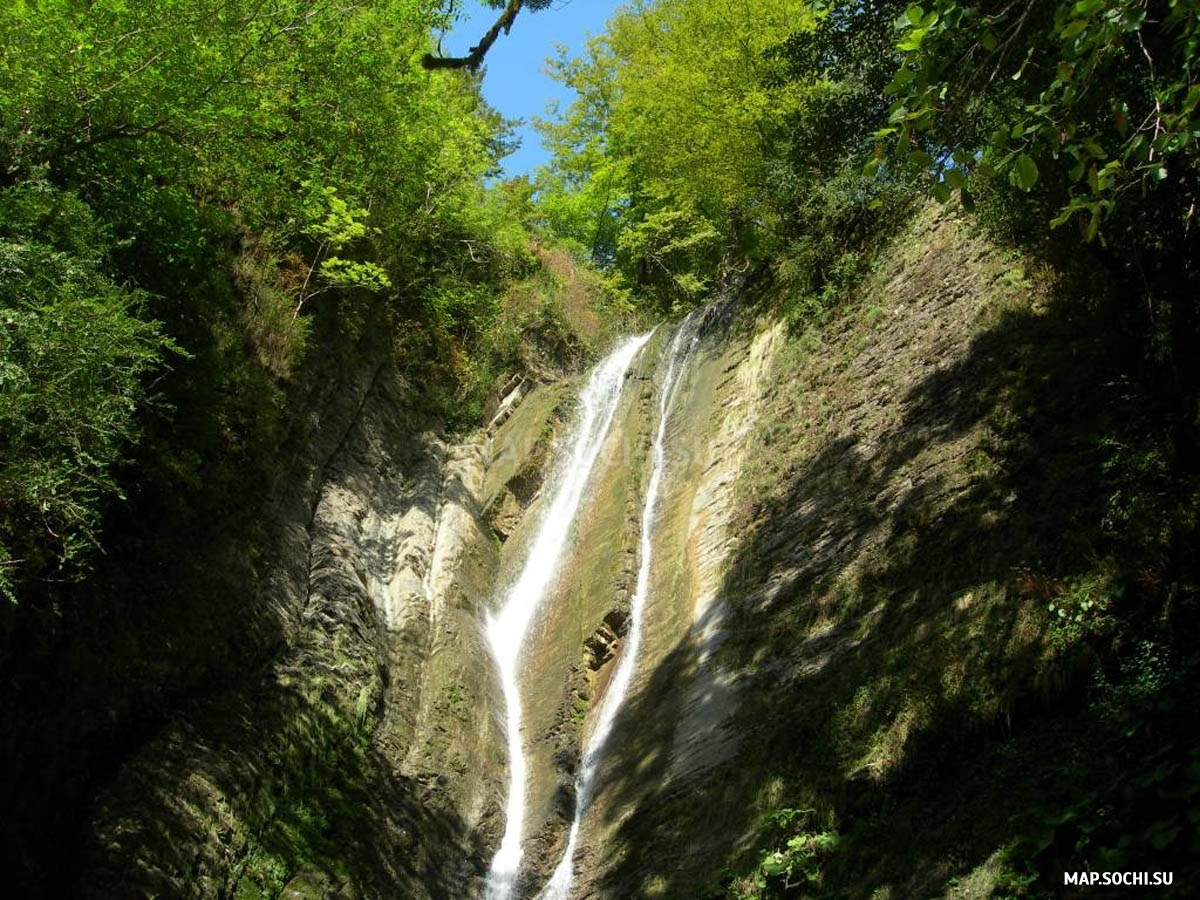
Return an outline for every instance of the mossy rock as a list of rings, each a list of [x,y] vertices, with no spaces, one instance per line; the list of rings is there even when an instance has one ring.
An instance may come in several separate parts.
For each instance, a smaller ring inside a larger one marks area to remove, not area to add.
[[[312,868],[304,868],[295,874],[288,882],[279,895],[279,900],[358,900],[359,894],[350,886],[334,880],[328,874]]]

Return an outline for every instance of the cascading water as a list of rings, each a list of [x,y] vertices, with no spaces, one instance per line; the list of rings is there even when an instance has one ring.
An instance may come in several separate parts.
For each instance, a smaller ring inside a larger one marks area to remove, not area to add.
[[[665,464],[665,441],[670,410],[687,361],[699,339],[692,327],[693,312],[680,325],[670,348],[668,366],[660,394],[658,428],[652,451],[652,467],[644,501],[641,522],[639,571],[631,604],[630,626],[619,663],[605,692],[595,724],[587,743],[576,784],[576,804],[567,844],[564,854],[540,896],[540,900],[567,900],[574,875],[573,860],[583,819],[594,791],[596,779],[608,739],[632,678],[640,646],[643,615],[648,595],[652,556],[652,530]]]
[[[524,826],[527,765],[521,738],[522,712],[518,682],[524,642],[529,629],[558,568],[583,492],[612,422],[628,368],[650,334],[626,340],[595,370],[581,394],[579,418],[570,451],[547,489],[550,499],[531,543],[520,575],[508,590],[498,612],[488,617],[486,632],[488,645],[499,671],[507,715],[506,729],[510,771],[505,831],[500,847],[493,859],[484,890],[487,900],[507,900],[512,896],[522,856],[522,834]]]

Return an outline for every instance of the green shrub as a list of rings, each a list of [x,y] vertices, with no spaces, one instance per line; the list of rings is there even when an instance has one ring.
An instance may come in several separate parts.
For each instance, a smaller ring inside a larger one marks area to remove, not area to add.
[[[779,808],[766,813],[764,826],[774,837],[771,848],[763,851],[752,875],[732,880],[724,895],[728,900],[759,900],[806,895],[810,891],[819,891],[822,881],[824,865],[838,846],[839,837],[836,831],[819,827],[814,809]]]
[[[0,591],[15,603],[19,581],[40,576],[70,577],[80,572],[89,548],[96,546],[98,524],[105,502],[121,494],[113,473],[138,437],[137,411],[147,400],[146,376],[161,367],[164,354],[173,347],[155,323],[138,318],[144,296],[111,282],[102,271],[106,235],[91,218],[87,208],[70,195],[37,188],[7,192],[0,200],[4,223],[0,238]],[[28,236],[36,230],[41,241]]]

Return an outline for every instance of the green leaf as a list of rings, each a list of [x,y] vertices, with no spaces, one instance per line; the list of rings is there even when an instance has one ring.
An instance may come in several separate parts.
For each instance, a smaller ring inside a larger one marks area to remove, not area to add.
[[[1039,176],[1038,168],[1033,159],[1026,154],[1022,153],[1017,156],[1012,172],[1016,186],[1023,190],[1028,191],[1036,184]]]
[[[925,18],[925,12],[921,6],[917,5],[913,5],[908,8],[905,15],[909,23],[913,26],[920,26]]]
[[[931,168],[933,164],[932,156],[928,153],[919,149],[915,149],[907,155],[907,163],[915,168],[925,170]]]
[[[1163,850],[1173,842],[1181,829],[1179,825],[1175,825],[1172,821],[1169,825],[1165,823],[1157,823],[1152,827],[1153,835],[1151,842],[1155,849],[1159,850]]]
[[[1182,104],[1182,112],[1186,115],[1190,115],[1200,103],[1200,83],[1190,88]]]
[[[905,66],[897,70],[892,80],[885,89],[887,93],[892,94],[899,93],[899,91],[916,78],[916,73],[911,69]]]
[[[937,182],[934,186],[934,194],[939,203],[945,204],[949,201],[952,195],[950,187],[944,182]]]
[[[897,43],[897,49],[903,52],[911,52],[920,50],[927,31],[922,28],[914,28],[906,33],[904,37]]]
[[[787,872],[789,865],[788,861],[781,853],[777,852],[768,856],[763,860],[761,868],[763,873],[769,877],[777,876]]]
[[[1074,20],[1067,25],[1061,32],[1061,39],[1068,40],[1081,34],[1088,28],[1088,22],[1085,20]]]

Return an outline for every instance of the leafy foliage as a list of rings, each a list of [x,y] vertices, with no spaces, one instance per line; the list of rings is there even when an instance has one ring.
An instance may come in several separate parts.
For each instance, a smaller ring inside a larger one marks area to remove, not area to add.
[[[531,263],[523,217],[529,208],[483,180],[495,171],[509,124],[482,103],[477,81],[459,73],[428,73],[419,62],[454,10],[432,0],[378,0],[349,6],[327,0],[174,0],[150,5],[105,1],[84,5],[56,1],[0,8],[0,183],[6,190],[5,274],[10,336],[5,352],[7,390],[34,377],[57,387],[36,404],[10,394],[9,494],[27,499],[5,501],[6,572],[47,573],[95,544],[106,498],[121,497],[123,480],[155,486],[137,493],[173,521],[204,519],[270,469],[272,450],[291,427],[285,416],[287,382],[305,378],[307,342],[315,332],[353,334],[373,325],[419,332],[404,364],[426,369],[430,397],[471,379],[470,353],[481,351],[504,281],[525,275]],[[32,459],[61,454],[52,423],[61,416],[83,424],[98,446],[71,437],[73,452],[34,488]],[[53,491],[61,518],[38,519]],[[156,369],[162,402],[151,407],[149,386]],[[182,351],[165,370],[159,361],[170,346]],[[58,536],[33,552],[36,534]],[[30,288],[34,265],[43,268],[43,281]],[[57,309],[56,318],[33,316],[42,307]],[[132,457],[136,465],[120,478],[120,463]]]
[[[806,87],[782,79],[782,62],[766,52],[794,31],[810,28],[813,19],[806,2],[690,3],[668,1],[636,4],[612,19],[607,34],[591,42],[585,59],[557,61],[553,72],[580,95],[560,120],[541,127],[556,156],[550,167],[539,176],[540,206],[548,226],[585,247],[595,261],[618,268],[626,280],[662,303],[696,304],[722,268],[728,247],[750,248],[759,237],[772,233],[781,215],[773,191],[771,165],[786,140],[785,121],[803,103]]]
[[[965,189],[973,173],[1006,179],[1020,191],[1031,191],[1048,171],[1053,173],[1056,225],[1079,219],[1087,239],[1095,238],[1116,205],[1157,189],[1158,182],[1174,180],[1195,203],[1199,130],[1200,82],[1193,66],[1200,46],[1200,6],[1190,0],[1175,0],[1155,8],[1130,0],[1085,0],[1055,3],[977,4],[940,0],[928,6],[911,5],[897,18],[895,50],[901,59],[887,91],[895,98],[887,123],[876,135],[893,142],[891,150],[928,170],[941,196]]]
[[[766,813],[764,826],[774,849],[763,850],[753,876],[731,880],[722,895],[730,900],[772,900],[785,897],[819,896],[822,880],[822,867],[838,845],[840,839],[835,831],[818,829],[814,809],[779,808]]]
[[[328,287],[359,287],[372,291],[381,291],[392,286],[386,271],[376,263],[368,261],[354,261],[330,254],[366,236],[369,230],[364,222],[369,213],[364,207],[351,208],[347,202],[338,196],[335,188],[327,187],[314,193],[305,210],[307,223],[303,230],[304,235],[319,241],[314,260],[301,288],[296,310],[297,315],[305,302],[319,293],[319,289],[308,290],[314,272],[318,272]],[[310,183],[301,186],[312,189]]]
[[[109,238],[78,198],[39,185],[24,189],[9,189],[0,196],[0,592],[15,602],[17,582],[31,575],[53,572],[59,577],[76,574],[84,551],[95,545],[103,499],[121,493],[113,471],[128,443],[138,436],[136,412],[148,399],[146,376],[159,369],[172,345],[156,323],[138,319],[145,296],[117,285],[103,273]]]

